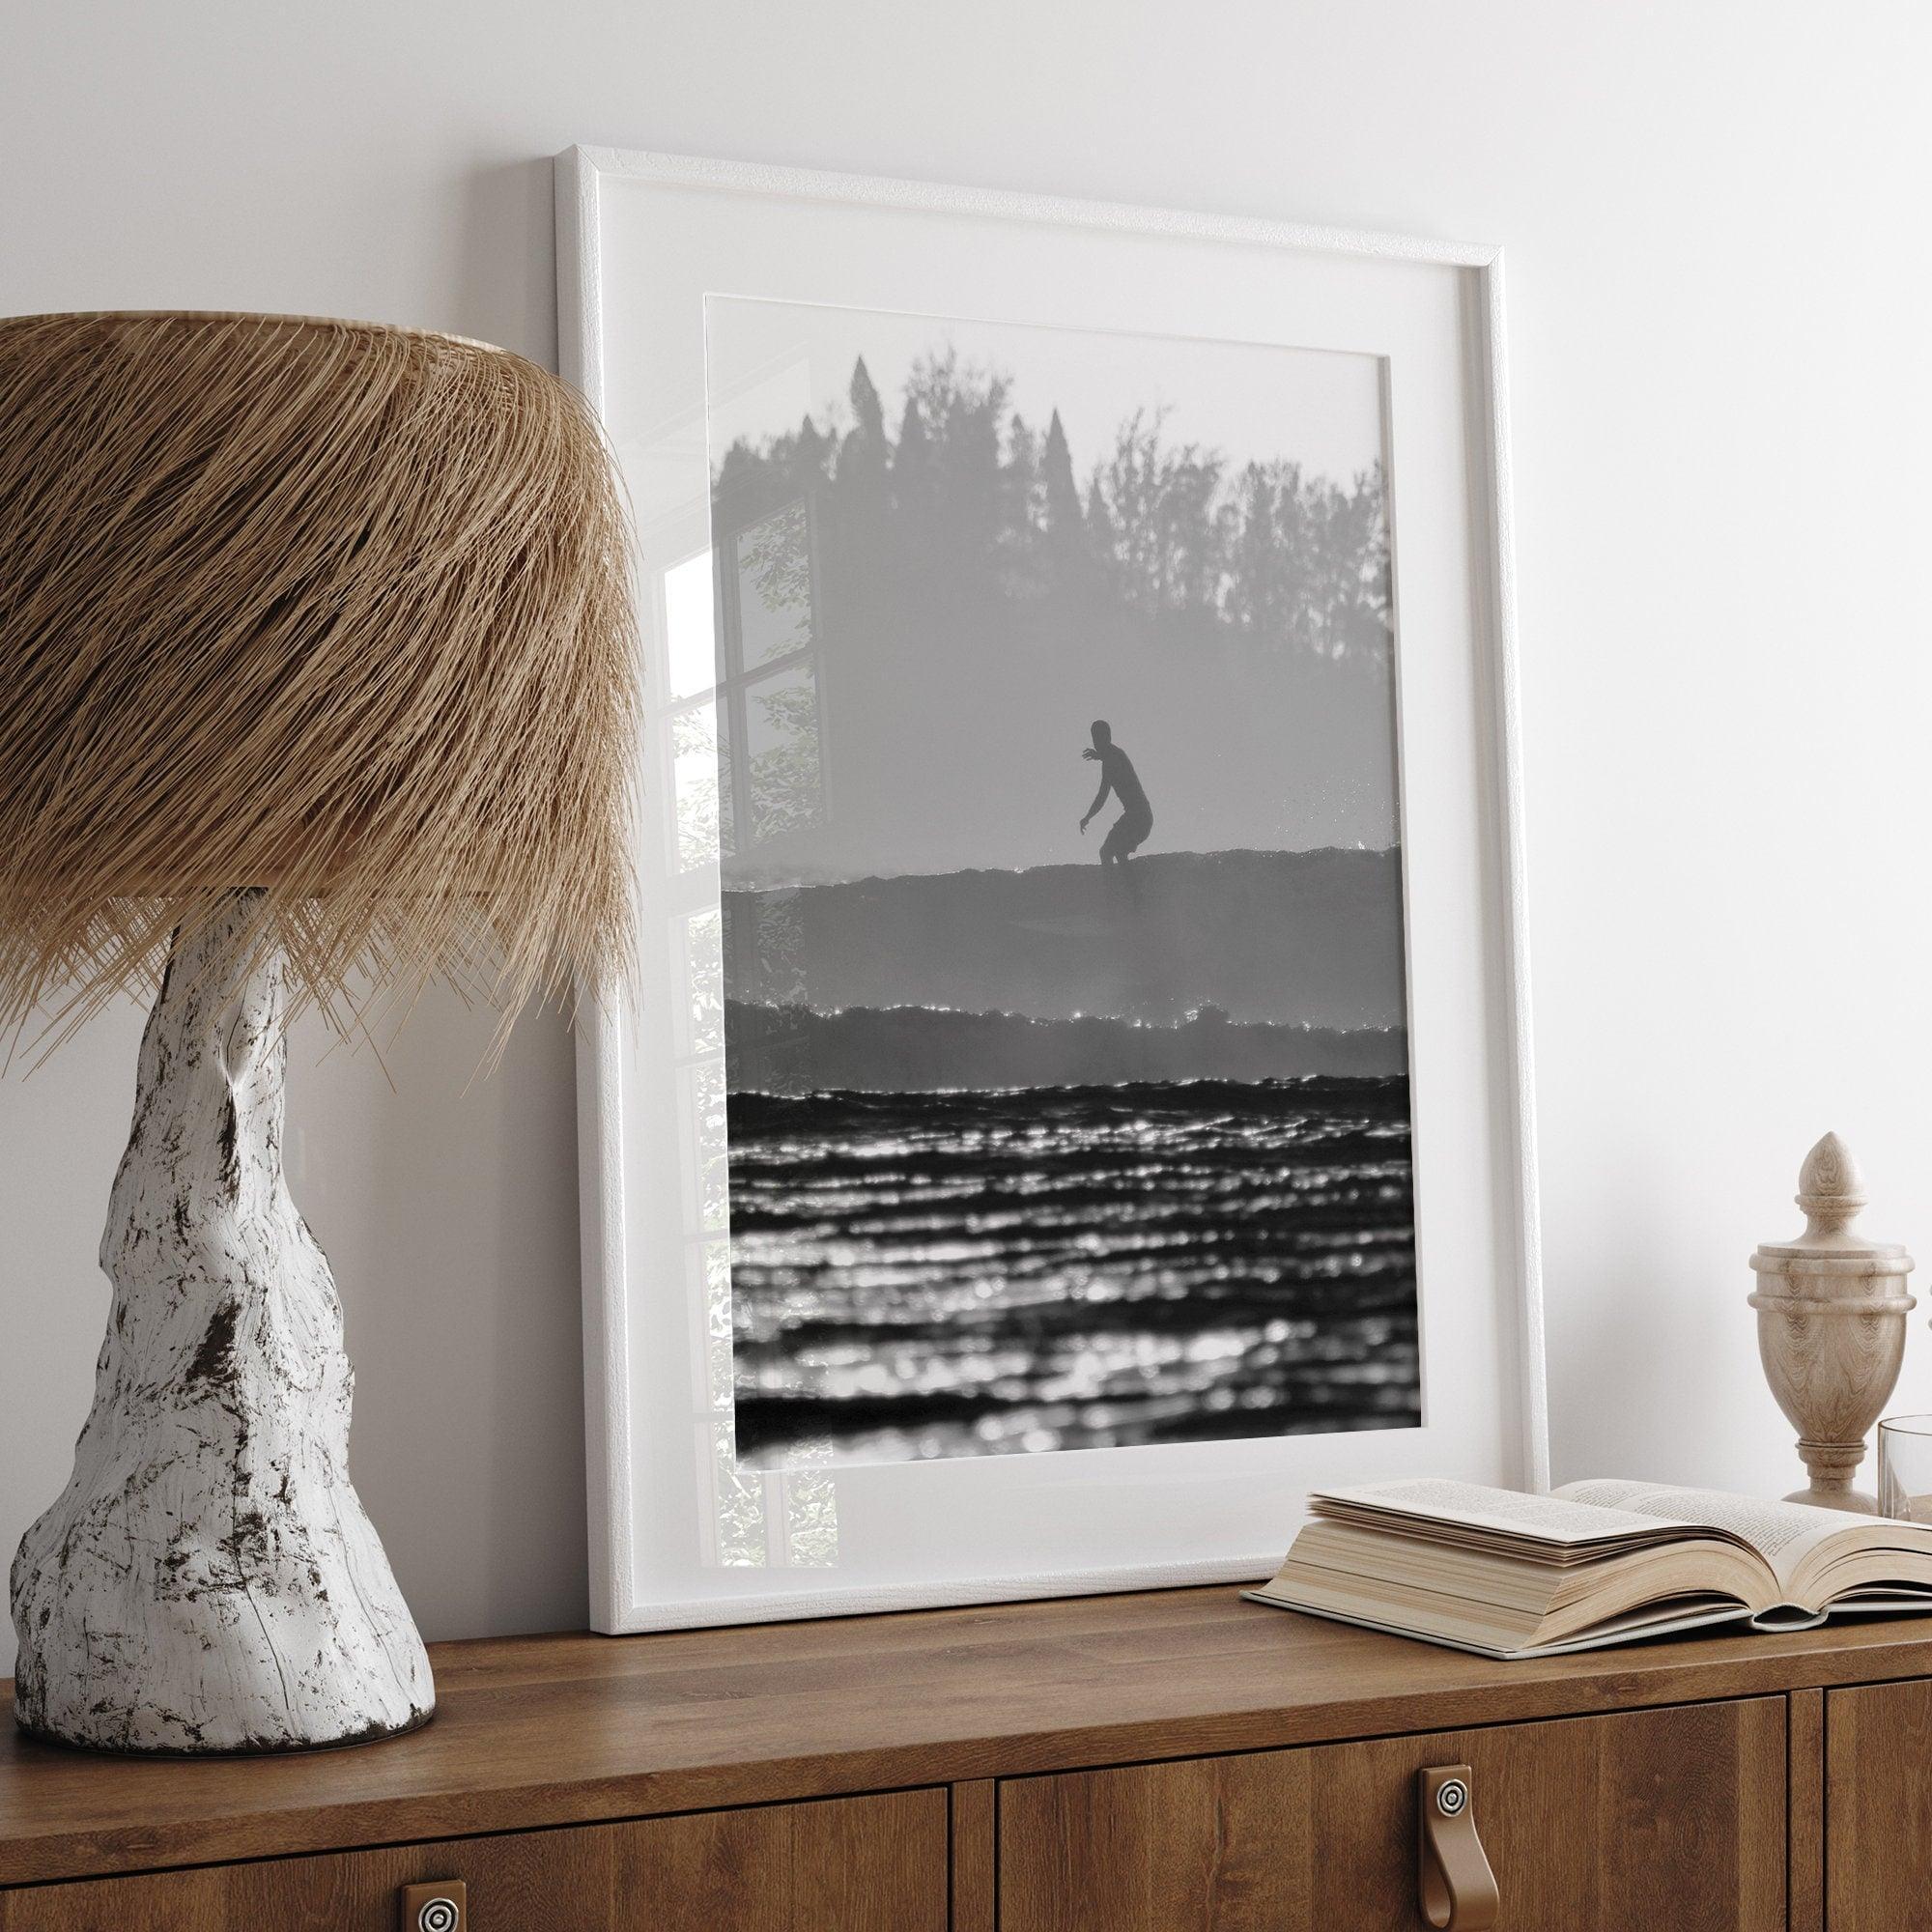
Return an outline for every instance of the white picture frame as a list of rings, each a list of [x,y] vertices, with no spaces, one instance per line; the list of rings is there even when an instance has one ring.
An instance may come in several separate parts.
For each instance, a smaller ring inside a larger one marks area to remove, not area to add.
[[[684,1449],[708,1427],[697,1372],[658,1325],[681,1297],[668,1171],[680,1163],[666,985],[648,971],[629,1005],[585,1002],[579,1016],[578,1079],[592,1626],[614,1633],[1261,1577],[1280,1561],[1313,1481],[1424,1472],[1546,1489],[1548,1466],[1500,247],[579,146],[555,162],[560,369],[607,420],[647,531],[665,506],[626,448],[644,409],[660,449],[702,440],[702,395],[668,390],[710,292],[856,305],[1047,321],[1064,260],[1066,313],[1096,315],[1094,289],[1151,290],[1216,319],[1209,328],[1130,293],[1118,326],[1373,350],[1393,373],[1392,423],[1417,442],[1395,463],[1402,606],[1402,765],[1412,1037],[1427,1053],[1418,1076],[1415,1156],[1423,1265],[1435,1305],[1424,1350],[1460,1351],[1433,1383],[1432,1405],[1469,1409],[1405,1435],[1281,1436],[1217,1459],[1201,1444],[991,1458],[834,1474],[850,1495],[852,1561],[787,1563],[772,1475],[754,1475],[770,1520],[765,1557],[722,1561]],[[647,703],[659,700],[664,653],[646,580]],[[1425,792],[1431,853],[1414,849],[1417,800]],[[646,818],[665,809],[647,747]],[[1111,1562],[1107,1523],[1134,1525]],[[1409,600],[1428,596],[1430,621],[1412,623]]]

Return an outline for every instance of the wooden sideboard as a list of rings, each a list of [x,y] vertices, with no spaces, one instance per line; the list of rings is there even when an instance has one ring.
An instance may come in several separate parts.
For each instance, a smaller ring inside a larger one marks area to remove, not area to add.
[[[425,1731],[373,1747],[285,1758],[182,1763],[88,1757],[8,1735],[0,1745],[0,1932],[391,1932],[405,1886],[460,1879],[471,1932],[1352,1932],[1416,1927],[1416,1774],[1428,1766],[1467,1765],[1472,1815],[1501,1893],[1498,1932],[1932,1932],[1932,1618],[1785,1635],[1683,1639],[1524,1665],[1506,1665],[1247,1605],[1230,1590],[1190,1590],[616,1639],[576,1635],[443,1644],[434,1650],[440,1712]]]

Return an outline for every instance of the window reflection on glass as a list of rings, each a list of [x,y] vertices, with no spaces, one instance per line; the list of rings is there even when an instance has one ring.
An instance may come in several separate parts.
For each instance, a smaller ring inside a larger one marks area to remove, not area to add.
[[[732,956],[734,998],[775,1010],[808,1002],[803,897],[797,890],[774,890],[735,895],[725,915]]]
[[[732,1350],[733,1326],[728,1242],[721,1239],[708,1242],[703,1251],[702,1263],[705,1316],[707,1391],[711,1407],[729,1421],[733,1410],[734,1391]]]
[[[716,753],[712,772],[712,782],[717,804],[717,833],[716,853],[721,863],[734,854],[737,849],[736,826],[737,822],[735,794],[730,776],[733,739],[728,706],[716,716]]]
[[[713,1420],[712,1429],[712,1466],[715,1499],[716,1560],[724,1567],[761,1567],[768,1562],[768,1535],[765,1503],[766,1479],[756,1471],[740,1471],[736,1466],[731,1440],[732,1427],[728,1418]]]
[[[810,659],[747,684],[744,696],[745,738],[744,755],[751,838],[767,841],[792,829],[815,824],[821,815],[822,782],[816,680]]]
[[[824,798],[821,696],[818,686],[812,511],[803,497],[718,542],[729,564],[715,582],[718,610],[716,675],[721,708],[719,837],[721,858],[821,821]]]
[[[784,1497],[785,1559],[792,1567],[837,1567],[838,1550],[836,1478],[829,1467],[795,1467],[775,1478]],[[814,1454],[823,1454],[829,1463],[829,1448],[815,1452],[802,1444],[797,1454],[799,1462],[810,1462]]]
[[[713,616],[713,553],[707,549],[666,571],[663,579],[666,625],[668,694],[671,700],[679,700],[710,691],[716,676],[716,645]]]
[[[720,850],[720,770],[715,705],[707,701],[673,714],[670,724],[677,871],[686,872],[717,863]]]
[[[701,1340],[693,1394],[711,1495],[712,1560],[724,1567],[833,1567],[838,1561],[836,1479],[809,1450],[785,1472],[742,1469],[734,1449],[735,1343],[728,1244],[728,1157],[723,986],[724,917],[702,873],[733,854],[740,838],[762,842],[821,818],[823,800],[810,509],[802,499],[717,543],[727,563],[721,576],[708,550],[690,555],[662,573],[667,696],[661,716],[668,736],[679,905],[672,917],[672,953],[683,995],[672,1011],[686,1169],[689,1288]],[[761,956],[797,967],[798,945],[766,933]],[[762,911],[780,928],[797,924],[797,908],[781,901]]]
[[[688,916],[682,923],[680,959],[682,982],[686,990],[686,1037],[684,1050],[695,1055],[721,1054],[724,1047],[722,914],[715,908]]]
[[[837,1567],[838,1547],[836,1478],[829,1466],[829,1447],[801,1446],[797,1466],[781,1473],[742,1469],[735,1461],[733,1324],[727,1243],[720,1238],[706,1242],[701,1259],[710,1470],[715,1560],[726,1567]]]
[[[806,504],[800,499],[737,534],[732,546],[736,564],[741,668],[748,671],[812,642],[812,578],[810,529]]]
[[[732,963],[733,997],[741,1003],[730,1035],[730,1073],[732,1085],[740,1092],[790,1092],[799,1064],[810,1052],[811,1022],[800,1015],[808,1004],[804,914],[800,895],[794,891],[727,895],[722,936]]]
[[[726,1228],[728,1210],[724,1069],[721,1059],[713,1056],[685,1069],[682,1077],[685,1104],[684,1113],[691,1150],[695,1157],[694,1226],[706,1234],[721,1233]]]

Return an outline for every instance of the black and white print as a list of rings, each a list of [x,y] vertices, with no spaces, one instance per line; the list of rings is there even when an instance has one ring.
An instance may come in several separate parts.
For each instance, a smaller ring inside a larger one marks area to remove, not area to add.
[[[713,737],[686,750],[717,764],[716,803],[696,831],[720,855],[734,1444],[741,1466],[877,1463],[1416,1426],[1421,1421],[1382,368],[1370,356],[710,298],[707,333]]]

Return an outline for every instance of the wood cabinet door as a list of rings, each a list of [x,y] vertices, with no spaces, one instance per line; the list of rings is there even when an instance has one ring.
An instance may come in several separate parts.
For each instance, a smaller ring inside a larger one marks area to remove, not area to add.
[[[1785,1926],[1785,1701],[1772,1697],[1004,1781],[999,1798],[1001,1932],[1400,1932],[1427,1925],[1417,1907],[1416,1772],[1430,1766],[1467,1764],[1474,1823],[1501,1890],[1497,1932],[1778,1932]]]
[[[442,1879],[466,1882],[469,1932],[947,1932],[947,1794],[933,1790],[698,1814],[615,1825],[477,1837],[373,1851],[270,1861],[189,1871],[0,1890],[0,1932],[398,1932],[401,1887]]]
[[[1932,1682],[1909,1681],[1831,1690],[1826,1696],[1826,1922],[1830,1932],[1932,1932]]]

